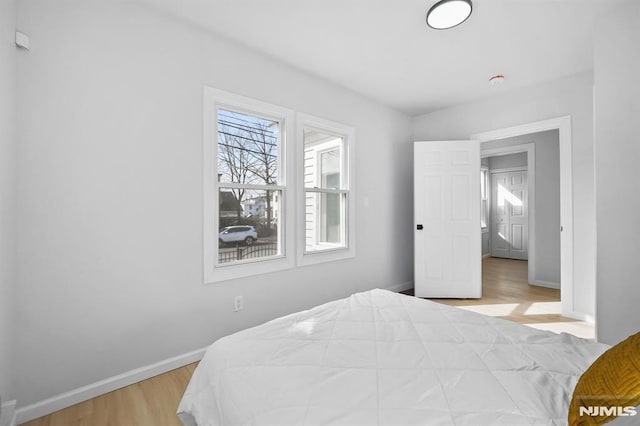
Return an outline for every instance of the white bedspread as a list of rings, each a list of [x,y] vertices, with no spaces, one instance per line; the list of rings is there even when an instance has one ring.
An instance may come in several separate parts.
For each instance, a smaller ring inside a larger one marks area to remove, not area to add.
[[[608,346],[567,335],[541,331],[511,322],[384,290],[372,290],[284,317],[220,339],[211,346],[196,370],[177,409],[185,424],[195,421],[199,426],[272,425],[506,425],[564,425],[573,389],[580,375]]]

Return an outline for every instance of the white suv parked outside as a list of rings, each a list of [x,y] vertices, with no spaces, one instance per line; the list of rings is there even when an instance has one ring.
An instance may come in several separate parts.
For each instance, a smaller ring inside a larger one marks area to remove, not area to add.
[[[222,229],[219,233],[219,244],[222,245],[226,243],[237,242],[243,242],[247,245],[251,245],[255,241],[257,240],[257,232],[253,226],[243,225],[239,225],[235,226],[229,226]]]

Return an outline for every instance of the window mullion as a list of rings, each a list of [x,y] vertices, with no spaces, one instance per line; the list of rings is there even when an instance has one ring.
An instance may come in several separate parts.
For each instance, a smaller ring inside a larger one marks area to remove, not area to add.
[[[276,185],[268,184],[270,185],[252,184],[247,184],[227,182],[220,182],[216,184],[218,188],[241,189],[259,190],[272,191],[281,191],[285,190],[285,186],[280,185]]]
[[[349,190],[345,189],[323,188],[305,188],[305,192],[319,193],[336,194],[348,194]]]

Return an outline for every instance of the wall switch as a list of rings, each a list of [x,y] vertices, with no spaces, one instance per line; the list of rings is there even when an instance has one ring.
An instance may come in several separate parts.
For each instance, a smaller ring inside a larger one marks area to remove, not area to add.
[[[237,312],[243,309],[243,296],[236,296],[234,299],[234,311]]]
[[[30,45],[30,41],[29,37],[25,34],[19,31],[15,31],[15,42],[16,46],[17,46],[24,49],[29,50]]]

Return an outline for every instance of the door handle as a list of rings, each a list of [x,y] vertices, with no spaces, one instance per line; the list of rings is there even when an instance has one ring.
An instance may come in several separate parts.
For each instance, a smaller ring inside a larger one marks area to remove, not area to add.
[[[423,225],[421,224],[417,224],[416,229],[419,230],[423,230]]]

